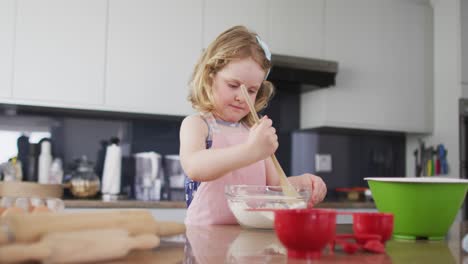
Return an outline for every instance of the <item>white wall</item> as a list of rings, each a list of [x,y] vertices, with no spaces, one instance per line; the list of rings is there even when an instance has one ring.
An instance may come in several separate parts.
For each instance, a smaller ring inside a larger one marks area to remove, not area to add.
[[[462,96],[461,75],[461,48],[460,41],[461,37],[460,24],[460,2],[465,0],[431,0],[434,12],[434,110],[433,133],[428,136],[422,137],[426,145],[435,145],[441,143],[445,144],[448,151],[448,160],[451,177],[459,177],[459,135],[458,112],[458,100]],[[413,152],[417,147],[417,138],[421,135],[408,135],[407,140],[407,176],[414,176],[414,161]]]
[[[468,1],[464,0],[461,0],[461,9],[460,7],[461,15],[461,48],[462,60],[461,64],[462,72],[462,94],[464,98],[468,98]]]
[[[0,2],[0,69],[0,97],[10,97],[12,94],[12,79],[13,69],[12,65],[13,61],[15,22],[16,1],[12,0],[4,0]]]

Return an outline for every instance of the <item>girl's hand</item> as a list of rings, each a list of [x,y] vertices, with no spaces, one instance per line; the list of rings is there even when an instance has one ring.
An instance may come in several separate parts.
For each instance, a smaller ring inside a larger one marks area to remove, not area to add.
[[[327,191],[327,190],[326,186],[324,182],[320,177],[307,173],[304,174],[300,176],[296,176],[288,177],[288,179],[294,187],[295,186],[302,186],[306,188],[311,187],[312,191],[312,195],[310,199],[310,204],[311,202],[313,206],[314,205],[320,202],[325,198]]]
[[[274,154],[279,145],[278,140],[275,129],[272,125],[272,120],[265,116],[259,122],[250,128],[249,136],[247,142],[249,148],[254,154],[256,160],[262,160]]]

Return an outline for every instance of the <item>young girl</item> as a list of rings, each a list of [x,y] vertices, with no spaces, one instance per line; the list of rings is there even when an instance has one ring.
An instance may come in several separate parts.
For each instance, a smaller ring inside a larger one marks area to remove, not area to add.
[[[270,156],[279,148],[276,132],[272,124],[272,120],[264,116],[257,125],[249,114],[249,107],[241,92],[241,85],[245,85],[257,112],[265,108],[273,93],[273,85],[266,78],[271,66],[271,54],[266,44],[254,33],[242,26],[235,26],[222,33],[206,49],[196,65],[192,78],[189,99],[193,106],[200,114],[188,116],[183,120],[180,130],[180,152],[181,164],[188,178],[186,182],[186,197],[188,208],[185,222],[189,225],[236,224],[236,219],[228,207],[224,192],[224,186],[233,184],[278,186],[280,181]],[[293,185],[308,186],[312,188],[312,203],[316,204],[324,199],[326,187],[321,178],[310,174],[304,174],[287,178]]]

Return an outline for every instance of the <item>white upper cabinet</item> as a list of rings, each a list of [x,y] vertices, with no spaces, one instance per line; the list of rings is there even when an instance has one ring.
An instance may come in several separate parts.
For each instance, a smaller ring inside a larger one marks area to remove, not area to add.
[[[267,42],[273,53],[338,61],[339,67],[336,86],[301,94],[301,128],[326,126],[418,132],[432,132],[433,69],[432,9],[428,0],[238,0],[176,0],[172,1],[134,0],[2,0],[0,6],[0,102],[147,113],[169,115],[186,115],[194,112],[187,100],[189,81],[194,67],[201,53],[221,32],[235,25],[244,25],[256,32]],[[468,83],[467,49],[462,47],[462,83]],[[466,43],[467,17],[462,10],[462,43]]]
[[[189,79],[202,49],[202,0],[192,1],[177,0],[173,1],[133,0],[112,0],[109,7],[109,22],[105,105],[120,110],[173,115],[186,115],[193,112],[191,106],[187,100]]]
[[[14,34],[15,12],[15,0],[2,0],[0,3],[0,71],[0,97],[10,97],[12,88],[12,78],[13,56]]]
[[[237,25],[243,25],[247,27],[251,30],[257,33],[268,43],[270,35],[268,35],[267,0],[257,0],[253,1],[249,0],[239,0],[235,1],[229,0],[204,0],[204,22],[203,47],[205,48],[221,33],[231,27]]]
[[[16,30],[16,36],[13,98],[39,104],[55,105],[67,107],[101,105],[103,101],[103,86],[105,67],[105,40],[107,0],[18,0]]]
[[[325,0],[271,0],[268,1],[269,9],[269,33],[270,39],[269,44],[273,53],[280,54],[303,57],[323,58],[323,40],[324,23],[323,25]]]
[[[325,57],[339,62],[336,87],[311,92],[303,94],[301,104],[301,128],[308,128],[322,126],[330,126],[414,132],[430,132],[432,128],[433,85],[432,80],[433,59],[432,38],[432,9],[427,1],[373,0],[327,0],[325,18]]]

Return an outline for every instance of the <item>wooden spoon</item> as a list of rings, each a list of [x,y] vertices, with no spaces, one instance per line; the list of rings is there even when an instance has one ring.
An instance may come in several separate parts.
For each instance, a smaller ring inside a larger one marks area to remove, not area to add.
[[[287,179],[287,177],[279,163],[274,153],[273,155],[272,153],[271,158],[276,169],[277,173],[279,176],[280,184],[282,188],[284,194],[288,196],[299,197],[301,196],[299,194],[292,185]],[[252,102],[251,102],[246,88],[245,85],[241,85],[240,87],[243,95],[249,107],[251,116],[254,118],[256,124],[260,122],[258,115]]]

